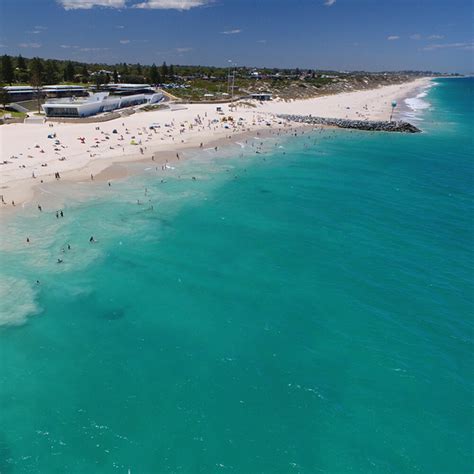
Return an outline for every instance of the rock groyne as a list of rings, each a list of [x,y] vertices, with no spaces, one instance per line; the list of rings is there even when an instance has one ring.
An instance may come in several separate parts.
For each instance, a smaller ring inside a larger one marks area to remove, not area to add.
[[[368,131],[382,131],[389,132],[412,133],[418,133],[422,131],[408,122],[400,121],[371,121],[346,119],[326,118],[309,115],[280,114],[278,117],[284,119],[295,122],[311,124],[312,125],[320,125],[329,126],[347,129],[354,129]]]

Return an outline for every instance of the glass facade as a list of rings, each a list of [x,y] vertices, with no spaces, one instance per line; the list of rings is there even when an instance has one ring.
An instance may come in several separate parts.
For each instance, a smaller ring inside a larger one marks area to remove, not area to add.
[[[45,110],[47,116],[72,117],[79,117],[78,107],[46,107]]]

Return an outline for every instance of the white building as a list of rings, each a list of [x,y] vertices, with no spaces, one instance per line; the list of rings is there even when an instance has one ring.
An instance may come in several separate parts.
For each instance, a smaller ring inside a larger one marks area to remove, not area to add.
[[[153,94],[154,90],[151,85],[147,84],[129,84],[125,83],[121,84],[109,83],[110,84],[103,85],[102,89],[109,91],[117,95],[128,95],[141,93],[148,94]]]
[[[38,93],[38,89],[30,86],[6,86],[2,88],[8,93],[9,99],[11,102],[22,101],[30,100],[37,97]]]
[[[51,117],[87,117],[127,107],[148,103],[152,104],[160,101],[164,98],[162,93],[154,93],[149,95],[141,94],[136,94],[124,96],[110,96],[108,92],[100,92],[92,95],[86,98],[79,98],[71,97],[60,99],[51,99],[41,106],[46,116]]]
[[[46,94],[47,97],[59,97],[74,96],[72,95],[79,96],[83,96],[88,95],[87,89],[83,86],[75,85],[48,85],[42,87],[42,91]]]

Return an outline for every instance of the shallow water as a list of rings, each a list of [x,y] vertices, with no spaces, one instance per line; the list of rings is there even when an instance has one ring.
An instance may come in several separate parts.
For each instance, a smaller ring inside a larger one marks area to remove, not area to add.
[[[207,151],[169,171],[164,183],[151,169],[122,183],[55,187],[51,203],[71,194],[63,219],[56,219],[53,208],[14,217],[2,237],[0,331],[0,473],[100,472],[165,473],[237,472],[245,474],[302,472],[413,473],[462,473],[472,469],[472,209],[472,79],[442,80],[423,99],[431,105],[419,117],[425,133],[418,135],[378,134],[337,131],[316,132],[296,138],[265,140],[265,154],[256,155],[250,144],[227,151],[224,160]]]

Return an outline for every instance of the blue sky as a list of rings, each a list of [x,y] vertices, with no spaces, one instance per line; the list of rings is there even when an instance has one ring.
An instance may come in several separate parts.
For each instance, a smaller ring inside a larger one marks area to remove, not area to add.
[[[7,54],[111,63],[122,62],[160,63],[164,61],[176,64],[226,65],[229,59],[240,65],[350,70],[385,70],[418,69],[465,73],[473,71],[473,0],[0,0],[0,54]]]

